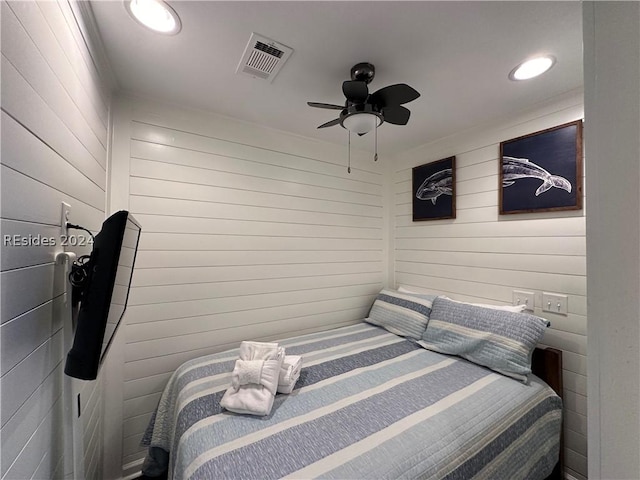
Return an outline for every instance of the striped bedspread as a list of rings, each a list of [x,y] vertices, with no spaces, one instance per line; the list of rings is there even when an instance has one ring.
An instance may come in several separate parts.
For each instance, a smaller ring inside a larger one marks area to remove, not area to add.
[[[221,409],[219,402],[230,381],[230,375],[239,351],[234,350],[196,359],[181,366],[170,379],[142,442],[150,448],[143,472],[150,474],[169,467],[172,479],[265,479],[278,478],[388,479],[411,478],[448,479],[542,479],[549,475],[558,458],[561,417],[561,401],[548,386],[534,376],[527,385],[461,359],[431,352],[413,342],[363,322],[356,325],[279,341],[289,355],[303,355],[303,369],[295,390],[291,395],[277,394],[270,416],[264,417],[232,414]]]

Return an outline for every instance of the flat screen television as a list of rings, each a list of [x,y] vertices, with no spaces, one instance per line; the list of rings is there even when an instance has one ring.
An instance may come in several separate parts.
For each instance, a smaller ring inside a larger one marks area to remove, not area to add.
[[[67,356],[64,372],[71,377],[87,380],[95,379],[126,309],[141,230],[140,225],[128,211],[118,211],[105,220],[100,231],[95,237],[89,260],[79,267],[82,271],[83,281],[74,288],[73,297],[79,300],[73,345]]]

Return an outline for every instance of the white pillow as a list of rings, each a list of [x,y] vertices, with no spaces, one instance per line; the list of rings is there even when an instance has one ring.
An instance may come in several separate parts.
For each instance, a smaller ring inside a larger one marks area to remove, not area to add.
[[[497,310],[519,313],[523,313],[526,309],[526,305],[509,306],[509,305],[502,306],[486,304],[473,303],[454,300],[449,298],[443,295],[442,297],[457,303],[467,304],[470,305]],[[414,291],[407,288],[402,285],[400,285],[397,290],[397,291],[401,293],[414,294],[420,294],[421,292]]]
[[[526,305],[522,304],[523,305],[510,306],[508,305],[502,306],[486,304],[473,303],[454,300],[444,296],[443,297],[453,302],[457,303],[470,305],[497,310],[512,312],[517,313],[523,313],[526,309]]]
[[[398,285],[397,292],[406,294],[419,295],[431,295],[438,296],[438,294],[424,290],[420,291],[413,289],[408,288],[402,285]]]

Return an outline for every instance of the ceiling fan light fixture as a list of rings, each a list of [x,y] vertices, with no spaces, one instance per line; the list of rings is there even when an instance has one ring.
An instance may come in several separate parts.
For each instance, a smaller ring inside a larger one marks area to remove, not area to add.
[[[360,134],[368,133],[378,127],[382,122],[380,117],[375,114],[367,112],[362,112],[349,115],[343,119],[342,126],[353,133]]]
[[[165,2],[161,0],[125,0],[125,6],[130,15],[140,24],[158,33],[169,35],[176,35],[181,29],[181,22],[176,12]]]
[[[530,59],[523,62],[514,68],[509,74],[509,78],[515,81],[526,80],[537,77],[552,68],[556,62],[556,58],[551,55],[542,55]]]
[[[348,165],[347,172],[351,174],[351,133],[363,135],[373,130],[375,131],[375,144],[374,161],[378,160],[377,146],[378,142],[377,127],[386,122],[397,125],[406,125],[410,116],[410,111],[401,105],[417,99],[421,94],[408,85],[399,83],[384,87],[370,94],[367,85],[373,80],[375,73],[375,68],[371,63],[362,62],[354,66],[351,70],[351,79],[342,83],[342,90],[346,99],[344,108],[339,105],[316,102],[306,102],[311,107],[335,110],[341,110],[340,116],[321,125],[316,128],[327,128],[338,124],[349,131],[348,140]]]

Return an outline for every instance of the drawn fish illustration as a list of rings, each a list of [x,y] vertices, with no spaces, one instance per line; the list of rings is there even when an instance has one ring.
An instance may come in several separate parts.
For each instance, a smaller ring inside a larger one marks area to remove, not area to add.
[[[416,191],[416,197],[421,200],[431,200],[432,204],[435,205],[438,197],[441,195],[452,195],[452,182],[453,178],[452,173],[452,169],[443,169],[433,174],[424,180],[424,181]]]
[[[535,192],[535,197],[543,193],[554,187],[565,190],[570,193],[572,189],[571,183],[564,177],[553,175],[538,165],[525,158],[520,158],[505,156],[503,158],[503,175],[502,184],[504,188],[513,185],[516,180],[524,178],[536,178],[544,181]]]

